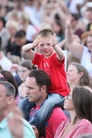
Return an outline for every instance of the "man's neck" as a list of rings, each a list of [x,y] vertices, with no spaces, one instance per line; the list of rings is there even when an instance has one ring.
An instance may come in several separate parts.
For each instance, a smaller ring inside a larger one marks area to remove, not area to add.
[[[47,97],[47,92],[44,96],[39,102],[35,103],[37,107],[38,105],[39,107],[43,104]]]
[[[4,110],[6,111],[0,111],[0,121],[1,123],[3,119],[7,117],[9,113],[13,111],[13,108],[10,108],[6,107],[8,108]]]
[[[0,115],[0,121],[1,123],[3,119],[7,116],[5,112],[5,114],[3,113],[1,114]]]

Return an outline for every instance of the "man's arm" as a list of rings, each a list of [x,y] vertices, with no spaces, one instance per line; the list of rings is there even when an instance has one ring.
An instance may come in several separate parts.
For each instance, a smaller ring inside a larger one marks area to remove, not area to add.
[[[22,48],[23,53],[25,53],[32,61],[34,59],[35,55],[35,53],[32,49],[38,46],[39,42],[39,40],[37,38],[36,41],[35,39],[33,43],[24,45]]]
[[[81,59],[82,54],[83,50],[83,46],[78,42],[76,38],[78,37],[76,36],[75,38],[74,36],[71,29],[71,25],[72,19],[70,14],[67,18],[65,27],[65,31],[66,43],[68,48],[72,54],[72,55],[78,59]]]

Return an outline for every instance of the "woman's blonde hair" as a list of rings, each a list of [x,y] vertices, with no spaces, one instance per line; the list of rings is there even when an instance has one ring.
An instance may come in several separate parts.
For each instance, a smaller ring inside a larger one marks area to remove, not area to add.
[[[8,20],[6,23],[6,28],[10,27],[14,27],[14,28],[18,29],[18,23],[14,20]]]

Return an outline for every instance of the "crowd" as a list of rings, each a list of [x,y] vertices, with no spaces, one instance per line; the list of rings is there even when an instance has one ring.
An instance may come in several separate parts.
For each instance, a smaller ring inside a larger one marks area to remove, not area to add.
[[[32,0],[3,0],[3,2],[0,2],[0,138],[44,138],[92,138],[92,1],[90,0]]]

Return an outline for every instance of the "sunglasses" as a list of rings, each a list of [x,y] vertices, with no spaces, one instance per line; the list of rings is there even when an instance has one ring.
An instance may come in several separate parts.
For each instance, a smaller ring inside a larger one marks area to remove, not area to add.
[[[65,96],[65,99],[72,100],[72,95],[68,94],[70,95]]]
[[[2,77],[0,77],[0,81],[7,81],[6,78]]]

